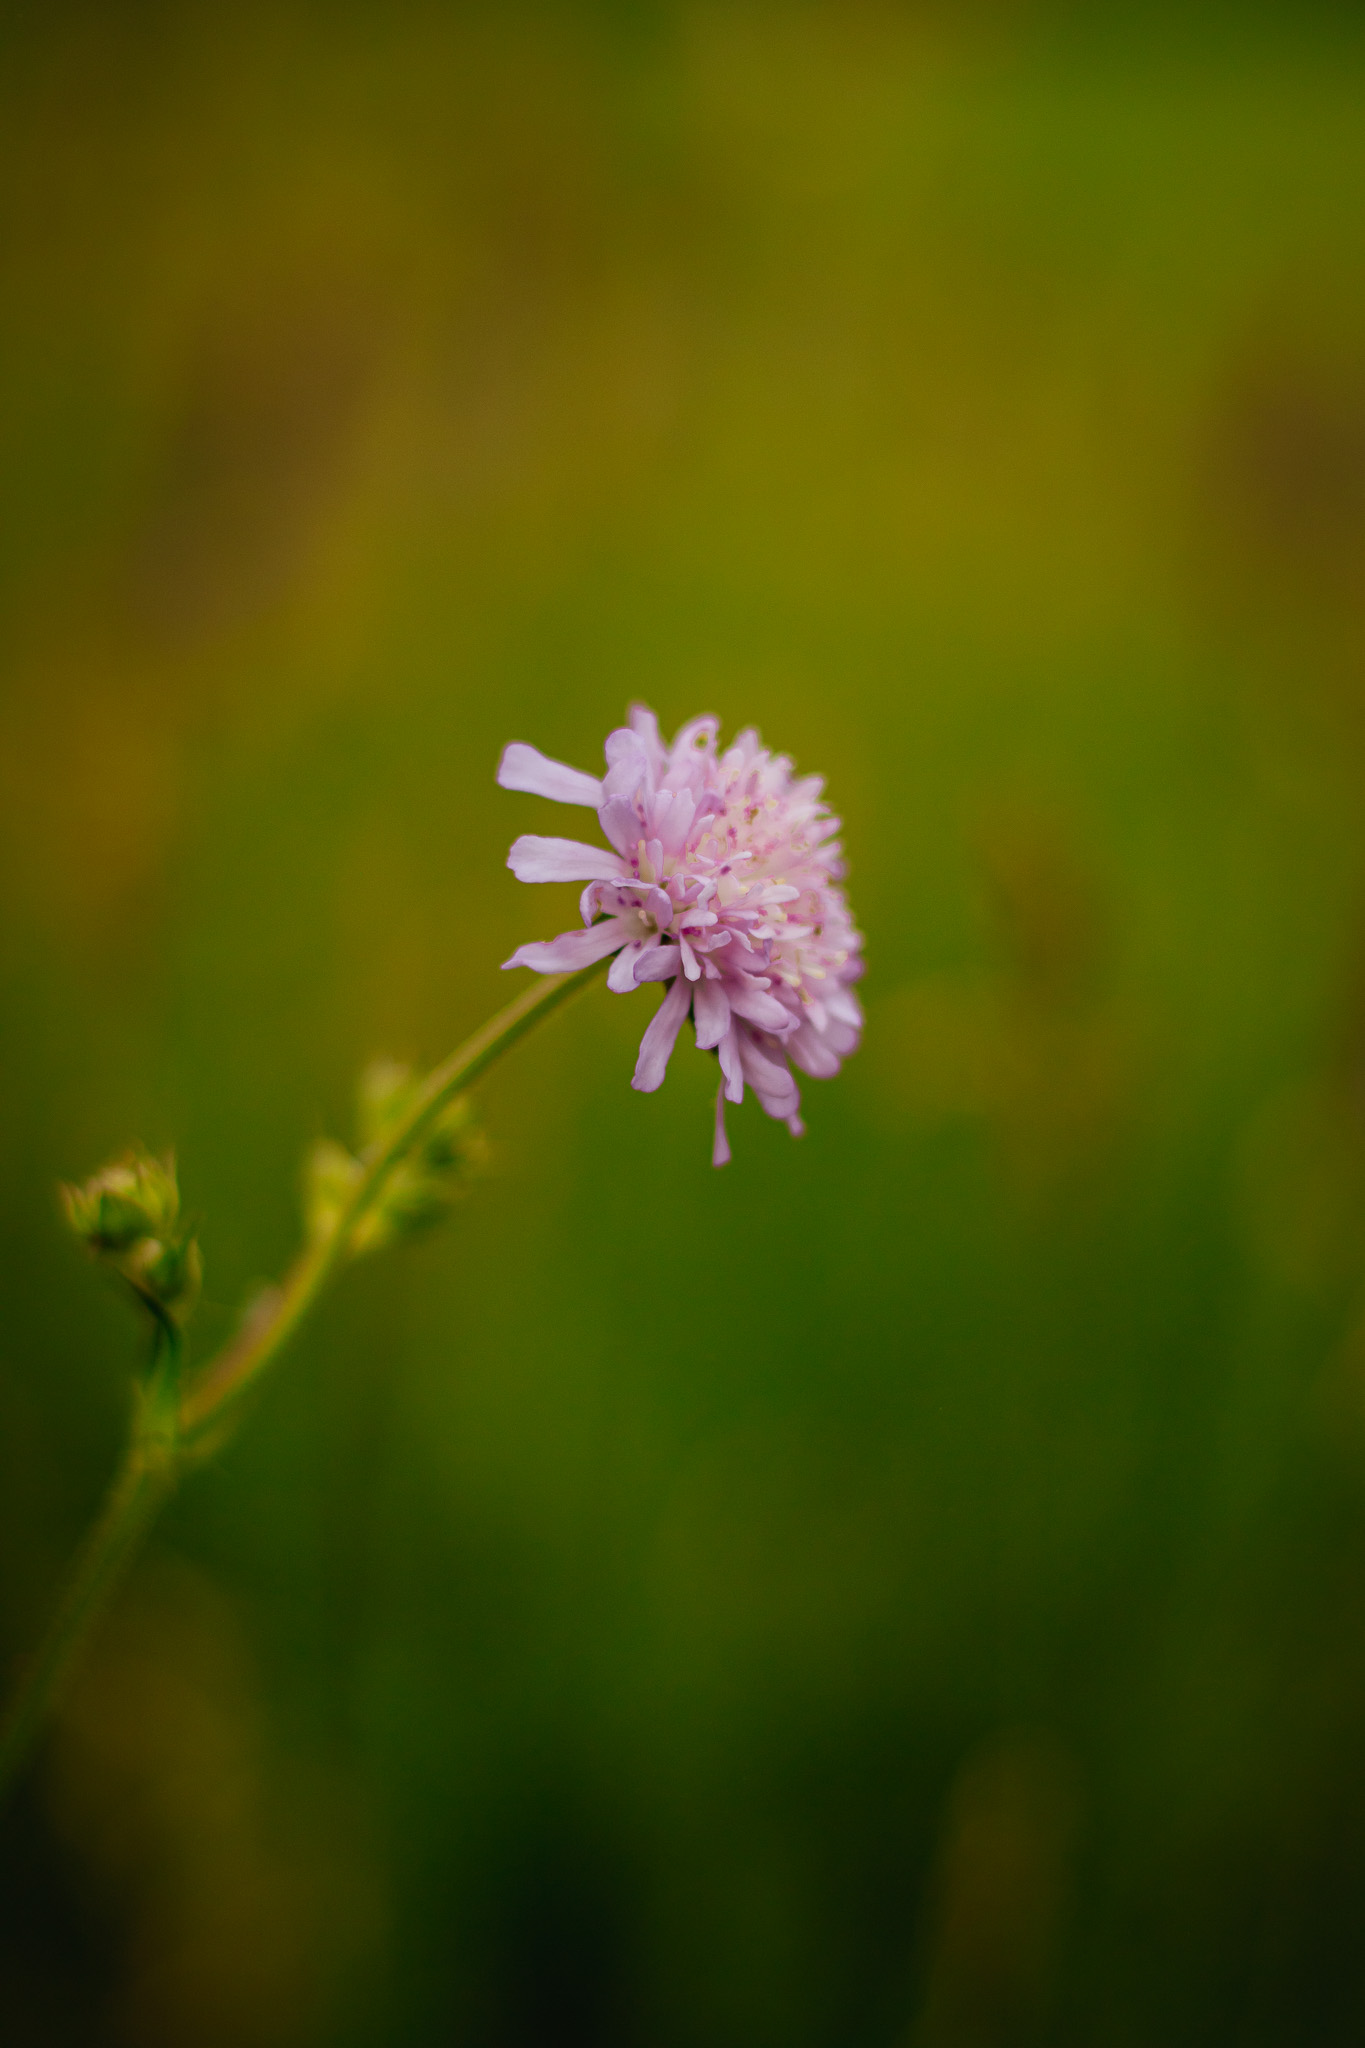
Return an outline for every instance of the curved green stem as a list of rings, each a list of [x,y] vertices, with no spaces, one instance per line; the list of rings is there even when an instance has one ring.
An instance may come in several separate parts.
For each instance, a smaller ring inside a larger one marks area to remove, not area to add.
[[[177,1406],[180,1337],[172,1324],[160,1323],[152,1369],[137,1392],[129,1446],[102,1511],[79,1554],[47,1634],[24,1673],[0,1734],[0,1799],[25,1761],[50,1709],[162,1505],[176,1484],[179,1461]]]
[[[23,1765],[60,1690],[174,1484],[174,1466],[164,1463],[157,1468],[130,1451],[100,1518],[92,1530],[44,1642],[26,1670],[0,1740],[0,1797],[4,1794]]]
[[[214,1430],[229,1409],[274,1360],[345,1259],[352,1232],[380,1193],[391,1173],[420,1140],[452,1097],[469,1086],[536,1024],[603,971],[605,961],[575,974],[547,978],[518,997],[429,1075],[409,1108],[362,1157],[363,1169],[330,1233],[304,1250],[278,1290],[269,1295],[235,1341],[192,1378],[181,1404],[180,1425],[186,1444],[193,1448]]]
[[[240,1399],[276,1359],[344,1262],[352,1235],[397,1167],[426,1134],[451,1098],[477,1081],[504,1052],[605,969],[605,960],[575,974],[546,978],[524,991],[428,1076],[410,1105],[361,1157],[362,1168],[332,1229],[305,1249],[280,1286],[266,1296],[235,1339],[183,1384],[180,1377],[178,1333],[167,1323],[160,1328],[156,1359],[139,1396],[127,1454],[99,1520],[91,1531],[45,1640],[23,1675],[0,1735],[0,1800],[12,1784],[70,1672],[185,1464],[210,1453]]]

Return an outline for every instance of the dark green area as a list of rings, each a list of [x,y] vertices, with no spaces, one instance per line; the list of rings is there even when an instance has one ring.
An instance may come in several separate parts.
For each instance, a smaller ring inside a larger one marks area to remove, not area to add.
[[[868,944],[866,1045],[836,1082],[808,1085],[804,1142],[744,1108],[724,1174],[709,1169],[711,1065],[683,1050],[657,1097],[627,1086],[652,995],[591,994],[518,1050],[481,1090],[495,1170],[436,1236],[350,1273],[216,1464],[186,1484],[0,1839],[0,2034],[17,2048],[235,2048],[467,2043],[473,2048],[1168,2048],[1357,2042],[1365,2004],[1365,51],[1349,11],[796,5],[386,7],[9,9],[0,82],[0,1224],[0,1638],[15,1658],[33,1641],[118,1450],[137,1330],[62,1232],[54,1190],[135,1141],[173,1147],[206,1260],[201,1356],[293,1249],[304,1149],[347,1128],[353,1078],[375,1053],[435,1062],[507,997],[500,959],[571,921],[573,891],[520,889],[501,864],[514,833],[575,826],[492,782],[508,738],[589,767],[635,696],[672,724],[711,709],[828,775]]]

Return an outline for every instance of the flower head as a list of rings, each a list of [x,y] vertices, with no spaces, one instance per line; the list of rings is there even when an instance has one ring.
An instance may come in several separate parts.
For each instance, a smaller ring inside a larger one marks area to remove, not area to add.
[[[639,706],[606,741],[607,774],[599,780],[515,742],[505,749],[497,776],[501,786],[594,808],[609,846],[524,834],[511,847],[507,865],[525,882],[583,881],[582,929],[520,947],[505,965],[549,973],[575,971],[614,954],[606,982],[618,994],[656,980],[669,986],[641,1041],[633,1086],[647,1092],[660,1086],[680,1028],[691,1013],[697,1046],[716,1051],[721,1072],[712,1163],[729,1160],[723,1103],[741,1101],[747,1083],[765,1110],[800,1136],[799,1093],[791,1065],[817,1078],[832,1075],[859,1041],[863,1015],[850,985],[862,974],[861,942],[839,885],[845,872],[837,836],[840,823],[822,803],[820,777],[794,778],[790,759],[770,753],[750,729],[719,753],[715,718],[696,719],[665,746],[653,713]]]

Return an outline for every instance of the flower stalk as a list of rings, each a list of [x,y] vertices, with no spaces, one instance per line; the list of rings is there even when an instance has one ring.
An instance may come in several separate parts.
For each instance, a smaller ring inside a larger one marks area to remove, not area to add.
[[[147,1380],[135,1390],[133,1423],[125,1459],[71,1572],[67,1587],[42,1644],[24,1674],[0,1734],[0,1800],[6,1794],[27,1759],[50,1710],[160,1510],[176,1485],[179,1467],[177,1415],[178,1338],[165,1323],[158,1325],[156,1354]]]
[[[512,1046],[605,970],[605,959],[577,972],[555,976],[525,990],[420,1082],[402,1091],[389,1115],[356,1161],[356,1170],[280,1286],[261,1298],[235,1338],[201,1369],[182,1371],[181,1305],[197,1287],[198,1261],[192,1239],[175,1239],[176,1206],[171,1169],[138,1155],[97,1177],[86,1190],[66,1192],[68,1216],[93,1250],[110,1259],[152,1317],[156,1335],[151,1368],[136,1388],[128,1448],[98,1520],[86,1540],[44,1641],[23,1672],[0,1733],[0,1802],[11,1789],[65,1684],[157,1516],[186,1468],[211,1456],[225,1441],[245,1395],[260,1382],[348,1259],[369,1240],[383,1241],[372,1226],[393,1183],[424,1146],[440,1160],[442,1114]],[[151,1261],[141,1247],[156,1245]]]
[[[431,1224],[447,1211],[478,1159],[480,1138],[463,1095],[506,1050],[600,973],[618,995],[655,980],[668,988],[643,1037],[632,1086],[647,1092],[659,1088],[682,1025],[690,1014],[697,1048],[715,1052],[720,1072],[712,1161],[729,1161],[723,1109],[752,1089],[764,1110],[802,1135],[795,1068],[817,1079],[832,1076],[859,1042],[863,1015],[854,994],[863,943],[845,899],[838,821],[823,802],[820,777],[794,778],[790,759],[770,753],[750,729],[720,752],[715,718],[693,719],[665,746],[653,713],[639,705],[605,743],[607,775],[595,778],[515,741],[504,750],[497,778],[504,787],[595,810],[607,845],[521,834],[507,863],[524,882],[584,881],[579,929],[521,947],[505,964],[544,975],[424,1079],[388,1063],[372,1068],[361,1087],[359,1151],[325,1140],[310,1152],[305,1179],[306,1244],[282,1283],[260,1297],[229,1344],[199,1370],[182,1371],[182,1337],[202,1280],[198,1242],[181,1217],[174,1162],[136,1150],[63,1195],[70,1227],[151,1315],[156,1333],[151,1367],[137,1387],[127,1455],[44,1642],[26,1671],[0,1733],[0,1801],[14,1781],[59,1692],[156,1515],[185,1469],[219,1449],[254,1389],[346,1262]]]

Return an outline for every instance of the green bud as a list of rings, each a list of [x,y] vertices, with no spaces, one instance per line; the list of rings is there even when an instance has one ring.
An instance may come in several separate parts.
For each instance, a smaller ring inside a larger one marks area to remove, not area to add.
[[[440,1220],[451,1205],[443,1190],[409,1161],[393,1169],[380,1197],[359,1224],[352,1242],[353,1255],[362,1256],[417,1233]]]
[[[381,1058],[372,1062],[362,1074],[357,1091],[357,1133],[362,1148],[371,1144],[410,1106],[420,1084],[409,1065],[386,1058]]]
[[[308,1234],[314,1241],[332,1236],[362,1170],[359,1160],[335,1141],[324,1139],[316,1142],[306,1155],[304,1171],[304,1215]]]
[[[102,1169],[81,1187],[63,1186],[61,1192],[67,1220],[74,1233],[98,1254],[116,1254],[129,1250],[143,1238],[167,1239],[173,1235],[179,1211],[179,1198],[173,1158],[158,1161],[138,1148]]]
[[[473,1102],[468,1095],[459,1095],[446,1104],[421,1144],[422,1157],[427,1166],[438,1172],[454,1171],[459,1172],[480,1167],[485,1163],[487,1152],[486,1141],[477,1121]]]
[[[352,1248],[356,1256],[415,1235],[443,1220],[487,1163],[488,1147],[469,1098],[461,1095],[446,1106],[412,1155],[394,1167],[373,1207],[358,1226]]]
[[[487,1146],[468,1096],[460,1096],[443,1106],[422,1138],[389,1170],[379,1194],[353,1228],[348,1247],[350,1256],[363,1256],[440,1222],[486,1162]],[[315,1241],[328,1239],[336,1228],[364,1170],[364,1162],[335,1142],[322,1139],[309,1151],[305,1172],[305,1203],[308,1228]],[[403,1063],[382,1058],[366,1068],[357,1089],[357,1127],[362,1150],[381,1145],[394,1128],[414,1107],[424,1080]]]
[[[67,1219],[74,1233],[133,1287],[146,1305],[183,1323],[193,1310],[201,1285],[202,1265],[197,1241],[178,1229],[179,1197],[173,1158],[158,1160],[138,1148],[106,1167],[80,1187],[64,1186],[61,1191]]]
[[[193,1237],[163,1242],[153,1238],[142,1239],[122,1266],[126,1276],[143,1292],[182,1323],[188,1320],[197,1300],[202,1280],[202,1261],[197,1241]]]

